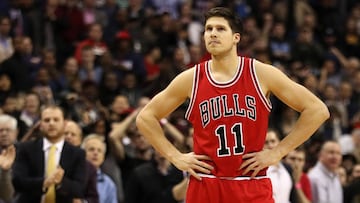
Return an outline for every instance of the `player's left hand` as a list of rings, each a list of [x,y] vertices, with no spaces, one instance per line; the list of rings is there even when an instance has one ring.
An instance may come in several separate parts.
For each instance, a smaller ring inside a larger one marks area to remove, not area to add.
[[[252,171],[251,177],[256,177],[257,174],[263,169],[278,162],[281,158],[281,154],[274,150],[265,149],[264,151],[250,153],[243,155],[243,160],[244,160],[239,169],[239,170],[243,170],[244,175]]]

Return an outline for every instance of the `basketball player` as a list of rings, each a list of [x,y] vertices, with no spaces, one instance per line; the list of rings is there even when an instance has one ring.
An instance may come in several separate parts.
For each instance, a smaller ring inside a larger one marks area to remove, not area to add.
[[[237,45],[241,38],[242,25],[239,19],[227,8],[217,7],[208,11],[205,15],[205,25],[204,38],[207,50],[211,55],[211,59],[181,73],[171,82],[167,88],[153,98],[143,109],[137,117],[137,124],[140,131],[159,152],[178,168],[187,172],[191,175],[186,198],[186,203],[223,203],[258,202],[265,203],[274,202],[272,195],[271,182],[266,176],[266,170],[268,166],[277,163],[284,156],[309,138],[329,116],[328,110],[324,103],[304,87],[292,81],[276,68],[253,59],[237,56]],[[194,128],[194,152],[185,154],[179,152],[165,137],[159,123],[160,119],[166,117],[188,98],[190,98],[190,103],[185,116],[192,124]],[[302,114],[292,130],[275,148],[262,150],[268,126],[268,118],[271,108],[269,100],[270,94],[273,94],[286,104]]]

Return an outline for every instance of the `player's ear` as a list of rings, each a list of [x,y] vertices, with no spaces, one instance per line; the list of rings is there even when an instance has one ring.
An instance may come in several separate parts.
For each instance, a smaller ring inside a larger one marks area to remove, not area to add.
[[[236,44],[240,42],[241,35],[239,34],[241,33],[234,33],[234,43],[236,43]]]

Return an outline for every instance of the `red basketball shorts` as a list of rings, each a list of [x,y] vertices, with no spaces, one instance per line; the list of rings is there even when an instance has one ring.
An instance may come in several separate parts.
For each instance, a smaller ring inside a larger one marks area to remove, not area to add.
[[[254,179],[238,177],[236,178],[220,178],[210,175],[202,175],[202,180],[200,181],[191,176],[187,192],[186,199],[185,203],[274,203],[272,195],[272,187],[270,179],[266,177],[258,177]]]

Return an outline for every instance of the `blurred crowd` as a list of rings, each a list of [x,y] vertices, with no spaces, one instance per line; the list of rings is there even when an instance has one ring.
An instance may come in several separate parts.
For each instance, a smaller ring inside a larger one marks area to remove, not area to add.
[[[134,121],[139,110],[156,94],[168,85],[177,74],[199,62],[210,58],[204,47],[202,36],[204,11],[216,6],[230,7],[242,18],[244,29],[238,49],[239,55],[250,57],[273,65],[320,97],[327,105],[331,113],[330,119],[302,146],[293,153],[300,153],[300,158],[284,158],[284,164],[289,167],[290,186],[295,190],[302,190],[306,187],[298,184],[302,173],[309,174],[306,193],[297,193],[297,199],[290,202],[311,202],[320,203],[325,197],[337,203],[336,198],[342,198],[344,203],[360,202],[360,21],[360,3],[356,0],[0,0],[0,160],[0,202],[11,202],[15,200],[17,192],[11,184],[11,169],[15,158],[16,144],[40,138],[41,109],[47,105],[57,105],[63,109],[67,125],[63,131],[66,141],[85,150],[87,160],[95,166],[97,183],[105,180],[111,186],[98,187],[97,192],[101,203],[114,202],[126,203],[157,202],[183,202],[188,178],[156,153],[137,130]],[[161,122],[169,139],[184,152],[190,152],[192,148],[192,127],[184,118],[185,104]],[[273,107],[270,119],[270,127],[276,131],[278,139],[282,139],[294,126],[298,114],[275,98],[270,98]],[[341,186],[328,189],[327,197],[321,191],[321,184],[332,185],[338,184],[317,180],[317,167],[325,168],[331,178],[340,181]],[[302,162],[300,169],[293,163],[294,159]],[[106,198],[114,190],[112,198]],[[280,182],[276,187],[287,185]]]

